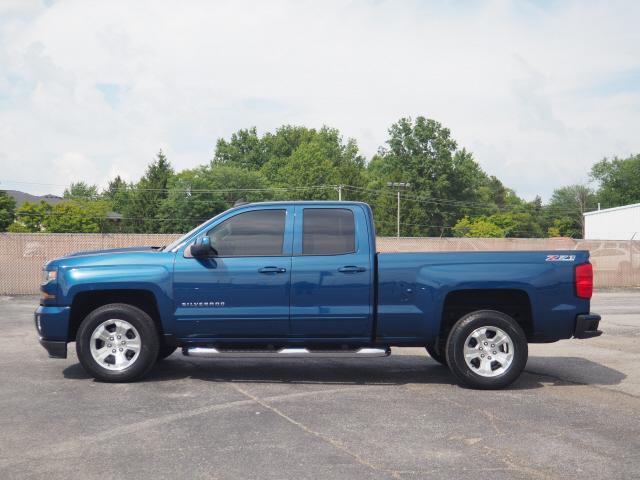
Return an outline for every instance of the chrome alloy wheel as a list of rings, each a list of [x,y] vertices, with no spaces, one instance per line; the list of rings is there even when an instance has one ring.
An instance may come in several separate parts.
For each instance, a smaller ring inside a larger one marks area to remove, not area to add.
[[[95,328],[91,336],[90,345],[90,351],[93,358],[100,366],[109,370],[120,371],[129,367],[138,359],[141,348],[141,339],[137,330],[129,322],[119,319],[110,319],[103,322]]]
[[[496,327],[488,326],[478,328],[471,332],[465,342],[463,352],[465,361],[468,367],[475,373],[484,377],[494,377],[503,374],[508,370],[512,363],[514,355],[514,345],[512,340],[506,332]]]

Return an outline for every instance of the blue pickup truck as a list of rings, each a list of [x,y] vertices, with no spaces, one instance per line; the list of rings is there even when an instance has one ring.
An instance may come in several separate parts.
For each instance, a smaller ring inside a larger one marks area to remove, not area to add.
[[[75,341],[78,360],[98,381],[128,382],[146,375],[156,363],[181,348],[183,355],[205,357],[251,356],[256,357],[362,357],[390,355],[390,347],[424,347],[435,360],[449,367],[457,382],[466,387],[485,389],[504,387],[516,379],[526,365],[529,342],[552,342],[573,337],[586,338],[600,335],[599,316],[591,313],[592,271],[588,251],[376,253],[374,222],[370,206],[357,202],[311,202],[250,203],[227,210],[166,246],[82,252],[56,259],[45,264],[41,303],[34,315],[40,341],[51,357],[67,358],[67,343]]]

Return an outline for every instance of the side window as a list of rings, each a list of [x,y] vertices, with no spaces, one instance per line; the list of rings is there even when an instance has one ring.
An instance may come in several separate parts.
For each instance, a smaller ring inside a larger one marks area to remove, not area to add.
[[[216,249],[220,257],[239,256],[273,256],[282,255],[285,227],[286,213],[285,209],[268,209],[245,212],[238,214],[222,222],[207,233],[211,241],[212,246]]]
[[[303,255],[335,255],[355,252],[355,224],[353,212],[349,209],[327,208],[308,208],[303,211],[303,246],[302,251]]]

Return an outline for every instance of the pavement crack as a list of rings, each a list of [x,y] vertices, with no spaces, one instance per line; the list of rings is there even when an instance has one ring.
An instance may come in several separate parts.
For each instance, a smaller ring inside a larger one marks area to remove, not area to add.
[[[385,473],[396,479],[402,478],[399,472],[382,467],[373,463],[347,447],[340,442],[327,435],[313,429],[294,419],[277,408],[269,404],[265,401],[245,390],[237,385],[232,385],[236,390],[249,398],[282,418],[288,422],[336,449],[349,456],[358,463],[374,471]]]
[[[0,461],[0,468],[23,463],[28,462],[33,459],[38,459],[48,456],[55,456],[100,442],[123,435],[132,434],[138,432],[142,429],[155,427],[194,416],[238,406],[253,404],[255,402],[248,400],[238,400],[224,403],[205,406],[191,410],[148,419],[123,426],[107,432],[101,432],[98,434],[87,435],[81,436],[72,440],[65,441],[55,444],[44,444],[35,451],[28,451],[20,458],[14,461],[8,460]]]
[[[541,470],[521,464],[514,460],[514,454],[507,450],[500,450],[490,447],[465,436],[456,435],[449,437],[449,440],[463,441],[467,445],[471,447],[477,445],[487,454],[496,458],[505,465],[506,469],[513,471],[517,471],[529,475],[527,476],[543,479],[551,479],[555,477]],[[501,418],[486,410],[473,407],[460,403],[446,397],[444,400],[462,409],[469,411],[476,412],[488,419],[492,427],[499,436],[504,434],[497,425],[497,421],[507,424],[511,422]]]
[[[532,477],[548,480],[555,479],[556,477],[540,470],[520,464],[513,460],[513,456],[509,451],[500,450],[484,445],[482,447],[485,452],[495,457],[506,466],[508,470],[515,471],[526,474]]]
[[[257,401],[233,386],[235,390],[243,394],[248,399],[237,400],[219,404],[211,404],[189,410],[147,419],[101,433],[82,436],[55,444],[42,445],[37,451],[27,451],[20,458],[12,460],[0,458],[0,468],[5,468],[13,465],[17,465],[48,456],[56,456],[114,438],[139,432],[144,429],[152,428],[196,416],[240,406],[254,405]],[[334,389],[318,392],[302,392],[268,397],[269,400],[282,400],[326,393],[336,393],[346,389]]]

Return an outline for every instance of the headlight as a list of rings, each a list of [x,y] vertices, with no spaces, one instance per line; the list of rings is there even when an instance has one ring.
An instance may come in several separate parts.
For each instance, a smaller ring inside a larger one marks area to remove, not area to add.
[[[43,271],[43,283],[46,283],[52,280],[56,280],[57,278],[57,270],[52,270],[48,271],[47,270]]]

